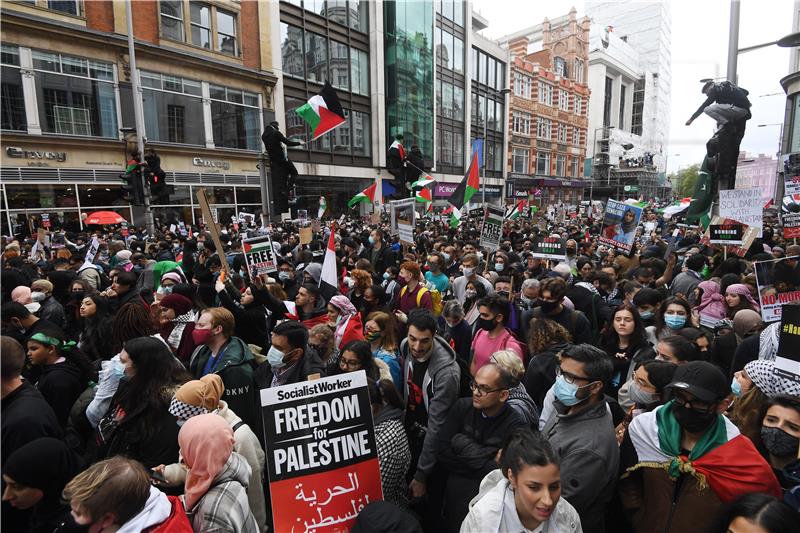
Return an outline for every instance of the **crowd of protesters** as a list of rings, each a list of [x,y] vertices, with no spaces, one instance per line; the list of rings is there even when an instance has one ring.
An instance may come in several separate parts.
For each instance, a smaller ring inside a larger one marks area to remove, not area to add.
[[[358,517],[360,531],[502,532],[791,532],[800,525],[800,383],[775,372],[781,322],[763,323],[753,274],[755,261],[800,255],[800,246],[785,243],[767,227],[742,258],[701,242],[701,234],[687,227],[673,237],[674,225],[651,213],[655,229],[627,255],[599,243],[599,221],[585,217],[507,221],[497,251],[480,248],[480,219],[464,219],[457,229],[425,217],[417,223],[414,245],[401,245],[385,219],[377,224],[353,217],[322,226],[309,244],[300,245],[298,226],[290,221],[269,228],[278,267],[270,276],[251,276],[241,250],[246,228],[227,227],[221,234],[225,255],[216,254],[211,234],[188,225],[175,234],[162,225],[152,236],[139,229],[105,227],[77,234],[53,231],[47,247],[23,237],[2,237],[2,528],[12,531],[270,532],[272,517],[258,391],[323,376],[363,370],[368,377],[384,501],[369,504]],[[539,235],[566,238],[566,257],[559,261],[534,257],[534,245]],[[338,278],[334,293],[324,288],[322,261],[333,227]],[[94,257],[85,257],[95,237],[100,245]]]

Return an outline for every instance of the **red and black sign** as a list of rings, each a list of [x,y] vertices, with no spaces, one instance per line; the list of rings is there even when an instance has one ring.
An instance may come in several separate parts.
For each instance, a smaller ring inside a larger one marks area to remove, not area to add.
[[[744,226],[740,224],[720,224],[716,225],[712,224],[709,228],[710,244],[735,245],[741,245],[743,242],[744,230]]]

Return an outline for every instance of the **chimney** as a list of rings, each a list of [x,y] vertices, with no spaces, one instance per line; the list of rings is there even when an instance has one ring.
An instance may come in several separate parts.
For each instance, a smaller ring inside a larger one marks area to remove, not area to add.
[[[528,37],[522,36],[512,39],[509,43],[509,50],[513,58],[514,57],[518,57],[523,58],[527,55]]]

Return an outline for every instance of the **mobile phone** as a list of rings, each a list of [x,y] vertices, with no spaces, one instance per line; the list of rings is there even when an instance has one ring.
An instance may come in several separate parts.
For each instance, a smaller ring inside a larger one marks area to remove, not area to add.
[[[161,483],[167,483],[167,481],[165,477],[159,472],[151,468],[152,469],[148,469],[148,471],[150,478]]]

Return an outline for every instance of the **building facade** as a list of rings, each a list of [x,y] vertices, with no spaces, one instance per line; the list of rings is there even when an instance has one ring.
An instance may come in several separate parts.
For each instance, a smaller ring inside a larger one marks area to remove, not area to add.
[[[776,180],[778,169],[778,160],[774,157],[763,154],[759,154],[755,157],[744,152],[740,152],[737,162],[737,166],[735,188],[740,189],[757,188],[761,190],[763,203],[766,204],[772,199],[776,188]]]
[[[24,231],[39,227],[44,212],[55,227],[82,230],[82,217],[93,210],[116,210],[129,221],[141,222],[140,213],[123,201],[120,175],[126,167],[125,132],[135,129],[131,75],[140,76],[147,147],[156,149],[173,191],[163,205],[153,205],[154,216],[164,222],[180,219],[200,223],[196,191],[205,186],[221,220],[241,211],[260,212],[260,192],[257,162],[264,123],[274,117],[274,88],[277,77],[273,68],[268,29],[273,26],[267,4],[258,2],[166,0],[132,3],[138,73],[130,72],[125,3],[107,0],[50,2],[46,0],[4,1],[0,13],[2,25],[2,134],[0,168],[2,187],[2,229],[5,234],[14,228]]]
[[[507,163],[510,169],[508,195],[516,197],[532,197],[538,204],[557,203],[576,205],[583,199],[584,182],[582,178],[587,140],[588,110],[590,91],[587,81],[588,45],[590,21],[586,18],[579,20],[573,8],[568,15],[516,33],[500,40],[511,53],[511,78],[512,90],[509,113],[511,134],[507,154]]]

